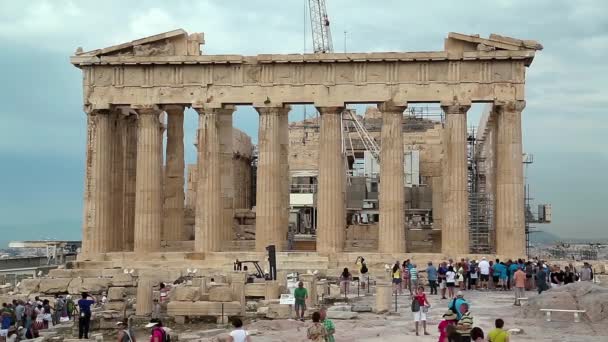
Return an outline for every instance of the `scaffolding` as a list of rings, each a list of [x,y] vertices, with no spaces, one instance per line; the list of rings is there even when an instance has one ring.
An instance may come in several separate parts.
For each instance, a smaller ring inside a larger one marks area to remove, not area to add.
[[[495,252],[493,235],[494,208],[492,196],[487,193],[485,183],[485,176],[482,171],[485,160],[480,154],[475,153],[477,139],[475,126],[469,129],[467,140],[467,151],[469,210],[469,230],[470,252],[478,254],[490,254]]]

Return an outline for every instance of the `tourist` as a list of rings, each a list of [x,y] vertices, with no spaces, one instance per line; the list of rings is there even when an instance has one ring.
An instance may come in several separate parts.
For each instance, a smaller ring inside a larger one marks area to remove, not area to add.
[[[494,274],[495,268],[494,261],[489,261],[490,271],[490,275],[488,285],[489,285],[488,288],[492,290],[496,289],[497,282],[499,278],[499,277],[494,278]]]
[[[152,309],[151,318],[156,319],[160,319],[161,317],[161,313],[162,307],[158,299],[154,298],[153,301]]]
[[[416,264],[411,264],[411,267],[409,271],[410,277],[410,291],[411,293],[411,289],[417,289],[418,287],[418,272]]]
[[[441,263],[438,270],[438,274],[439,288],[441,291],[441,299],[447,299],[446,296],[446,287],[447,289],[446,282],[446,276],[447,270],[446,263],[444,262],[442,263]]]
[[[427,273],[427,277],[429,282],[430,292],[431,295],[437,295],[437,278],[438,280],[437,270],[431,261],[429,261],[428,264],[426,271]]]
[[[457,325],[451,325],[446,328],[447,335],[446,342],[460,342],[462,341],[462,337],[460,333],[459,333],[457,329]]]
[[[80,313],[79,318],[79,339],[88,339],[89,333],[90,324],[91,316],[91,307],[95,302],[93,299],[89,298],[88,293],[84,292],[82,294],[82,298],[78,301],[78,305]]]
[[[507,290],[510,290],[513,284],[514,278],[514,274],[520,267],[518,263],[516,263],[509,259],[507,266],[508,275],[507,276],[508,279],[506,285],[507,283]]]
[[[518,306],[522,305],[520,303],[520,298],[524,298],[525,296],[525,289],[526,275],[524,271],[520,268],[518,268],[515,272],[513,278],[514,276],[514,289],[515,301],[514,305]]]
[[[486,258],[487,257],[482,257],[482,259],[479,263],[478,268],[479,268],[480,280],[480,284],[482,289],[488,289],[488,285],[490,272],[490,265]]]
[[[470,338],[472,342],[485,342],[483,330],[482,329],[478,327],[474,327],[471,331],[471,335]]]
[[[474,289],[478,289],[478,284],[479,270],[476,261],[472,261],[472,262],[469,267],[469,273],[468,288],[469,290]]]
[[[163,329],[162,323],[163,322],[158,319],[151,319],[149,323],[144,327],[148,328],[152,328],[151,333],[151,337],[150,342],[165,342],[166,340],[166,336],[167,332]]]
[[[73,300],[71,295],[67,295],[66,298],[66,306],[67,314],[70,321],[75,315],[76,309],[76,305]]]
[[[393,266],[392,270],[392,274],[393,292],[395,294],[399,293],[400,294],[402,293],[401,284],[402,284],[401,269],[401,268],[398,262],[396,262]]]
[[[23,301],[19,300],[16,305],[15,308],[15,326],[19,327],[24,325],[24,321],[25,307]]]
[[[501,289],[505,291],[506,287],[503,280],[503,275],[504,275],[506,279],[506,266],[502,263],[501,263],[499,259],[496,259],[496,263],[494,265],[493,281],[497,290],[500,286]]]
[[[30,329],[33,324],[33,322],[35,318],[34,313],[34,309],[32,305],[31,301],[29,301],[25,303],[24,316],[24,321],[23,325],[26,330]]]
[[[312,315],[312,319],[313,323],[307,330],[307,335],[308,339],[314,342],[324,342],[327,335],[327,332],[324,326],[320,321],[320,313],[315,311]]]
[[[401,288],[409,290],[410,294],[410,296],[412,295],[410,272],[411,267],[409,259],[407,259],[407,260],[403,262],[401,270],[402,279]]]
[[[554,265],[551,271],[550,276],[551,283],[551,287],[554,288],[561,286],[563,282],[564,277],[564,273],[560,268],[558,265]]]
[[[464,264],[462,263],[458,263],[457,270],[456,280],[455,285],[457,288],[458,286],[461,291],[464,291],[466,286],[465,279],[465,273],[466,273]]]
[[[321,322],[325,328],[327,334],[325,340],[327,342],[335,342],[334,334],[335,332],[335,327],[334,322],[327,318],[327,309],[325,308],[321,308],[320,312],[319,310],[320,318]]]
[[[461,259],[460,267],[462,270],[462,281],[458,284],[461,286],[461,290],[466,290],[468,284],[470,268],[469,269],[470,263],[468,258],[463,258],[465,259]]]
[[[7,303],[3,303],[2,306],[2,310],[0,314],[1,316],[1,324],[0,329],[5,330],[9,329],[12,323],[12,312],[9,307]]]
[[[438,342],[443,342],[447,341],[448,332],[447,331],[449,326],[455,326],[457,322],[457,317],[455,313],[451,310],[449,310],[445,312],[443,316],[443,320],[439,323],[438,328],[440,334]]]
[[[424,292],[424,286],[419,286],[413,299],[412,304],[412,310],[414,314],[416,336],[419,336],[419,322],[422,321],[423,331],[424,335],[429,335],[426,329],[427,312],[430,307],[430,305]]]
[[[341,287],[346,297],[349,293],[349,290],[350,284],[352,280],[352,276],[348,269],[349,268],[344,268],[343,271],[340,276],[340,281]]]
[[[308,298],[308,293],[306,288],[304,288],[304,284],[301,280],[298,284],[298,289],[297,287],[294,291],[295,303],[295,308],[296,316],[298,316],[299,320],[304,321],[304,313],[306,309],[306,301]]]
[[[488,334],[488,342],[509,342],[509,335],[507,331],[503,330],[504,325],[504,321],[500,318],[495,320],[495,329],[491,330]]]
[[[358,259],[360,263],[360,275],[362,288],[365,288],[367,282],[367,286],[369,286],[369,281],[368,268],[363,257],[358,257]]]
[[[450,299],[454,297],[454,290],[456,278],[456,274],[454,271],[453,266],[448,266],[448,269],[446,273],[446,286],[448,290],[448,298],[451,298]]]
[[[536,276],[536,282],[538,293],[539,294],[549,289],[549,287],[547,283],[547,275],[544,267],[541,265],[538,269]]]
[[[11,327],[7,330],[6,335],[5,342],[17,342],[17,337],[18,337],[16,328],[15,327]]]
[[[592,281],[593,279],[593,274],[592,269],[590,264],[586,262],[584,262],[584,265],[581,271],[580,281]]]
[[[456,328],[460,332],[461,336],[461,340],[464,342],[471,342],[471,331],[473,327],[474,320],[469,310],[469,306],[467,303],[463,303],[460,307],[461,318],[458,321]]]
[[[47,329],[53,326],[54,322],[54,321],[51,309],[50,302],[48,299],[44,299],[43,302],[43,312],[44,328]]]
[[[166,285],[165,283],[161,282],[159,285],[160,298],[160,302],[161,304],[168,300],[168,295],[170,290]]]
[[[117,338],[117,342],[136,342],[135,337],[135,336],[132,331],[128,326],[127,323],[121,322],[121,321],[116,323],[116,324],[118,331]]]
[[[242,320],[240,318],[236,317],[232,319],[232,324],[234,328],[234,330],[230,332],[229,337],[229,342],[251,342],[251,337],[250,337],[248,332],[244,329]]]
[[[529,291],[534,287],[533,280],[533,275],[535,274],[534,269],[532,262],[528,261],[525,265],[525,269],[526,281],[525,288],[528,292]]]
[[[458,291],[456,295],[456,298],[452,299],[448,305],[448,309],[455,313],[457,317],[458,321],[462,316],[462,314],[459,309],[463,303],[468,305],[468,303],[464,298],[463,292],[462,291]]]
[[[563,284],[565,285],[576,282],[575,281],[575,274],[570,266],[566,266],[565,269],[563,280]]]
[[[62,317],[67,317],[67,309],[65,305],[65,302],[62,296],[55,295],[55,311],[54,324],[59,324],[61,321]]]

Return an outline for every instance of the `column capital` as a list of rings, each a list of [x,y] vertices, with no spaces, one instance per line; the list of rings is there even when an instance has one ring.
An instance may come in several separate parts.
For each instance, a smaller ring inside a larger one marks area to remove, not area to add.
[[[279,106],[256,106],[254,107],[257,112],[261,115],[281,115],[288,114],[291,109],[292,108],[288,105],[283,105]]]
[[[522,112],[526,105],[526,101],[522,100],[515,100],[513,101],[495,101],[494,104],[495,109],[499,112],[503,111],[516,112]]]
[[[471,106],[471,102],[441,102],[441,107],[443,111],[447,114],[466,114],[468,110],[469,110]]]
[[[164,105],[160,106],[160,110],[162,110],[168,113],[171,112],[175,112],[179,113],[180,111],[182,114],[186,107],[186,105],[175,104],[172,104],[168,105]]]
[[[194,104],[193,103],[192,108],[193,109],[200,115],[211,113],[217,114],[220,115],[230,115],[236,110],[236,106],[234,105],[224,105],[220,107],[212,106],[205,104]]]
[[[319,111],[320,115],[329,114],[340,114],[344,111],[345,107],[341,106],[330,106],[326,107],[322,106],[316,106],[316,109]]]
[[[131,108],[139,115],[158,115],[163,111],[156,105],[131,105]]]
[[[399,104],[395,103],[392,101],[387,101],[378,104],[378,110],[383,113],[403,113],[407,107],[407,103],[403,104]]]

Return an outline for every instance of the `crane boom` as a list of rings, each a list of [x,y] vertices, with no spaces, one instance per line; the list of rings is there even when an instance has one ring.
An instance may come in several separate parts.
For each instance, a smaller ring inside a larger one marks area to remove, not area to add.
[[[311,28],[313,39],[313,45],[314,53],[329,53],[333,52],[333,47],[330,28],[330,24],[326,8],[325,0],[309,0],[310,17],[311,23]]]

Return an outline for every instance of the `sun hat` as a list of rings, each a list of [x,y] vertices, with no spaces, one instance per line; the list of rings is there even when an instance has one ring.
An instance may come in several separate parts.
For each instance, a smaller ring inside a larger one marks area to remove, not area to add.
[[[457,318],[456,314],[452,311],[451,310],[447,310],[443,315],[442,317],[447,320],[453,320],[457,319]]]
[[[150,322],[146,324],[145,327],[146,328],[150,328],[155,326],[158,325],[158,322]]]

